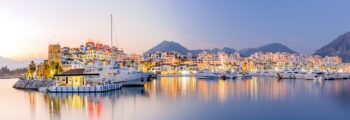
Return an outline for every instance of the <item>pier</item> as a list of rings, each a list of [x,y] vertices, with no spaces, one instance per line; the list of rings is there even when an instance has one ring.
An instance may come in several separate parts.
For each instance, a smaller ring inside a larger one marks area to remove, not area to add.
[[[42,91],[43,89],[45,92],[62,93],[87,93],[104,92],[109,91],[116,90],[121,88],[123,84],[122,83],[124,82],[120,82],[111,84],[100,85],[92,86],[80,86],[76,87],[68,86],[56,86],[56,81],[54,80],[18,80],[13,86],[13,88],[19,89],[36,90]]]
[[[81,86],[77,87],[61,86],[52,86],[47,89],[47,92],[58,93],[90,93],[105,92],[119,89],[123,86],[122,85],[121,83],[118,83],[114,84],[103,85],[93,86]]]
[[[52,80],[21,80],[21,79],[17,81],[13,86],[13,88],[22,89],[26,89],[37,90],[41,87],[48,87],[56,85],[56,81]]]

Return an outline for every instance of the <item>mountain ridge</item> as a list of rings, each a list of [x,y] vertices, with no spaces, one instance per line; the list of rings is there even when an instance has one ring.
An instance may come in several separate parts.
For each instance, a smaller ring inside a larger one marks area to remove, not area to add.
[[[206,51],[216,53],[220,51],[224,52],[229,53],[239,52],[243,57],[247,57],[254,53],[259,51],[264,52],[270,52],[274,53],[279,52],[286,52],[295,54],[299,54],[298,53],[284,45],[280,43],[273,43],[265,45],[255,48],[247,48],[239,50],[239,51],[235,49],[228,47],[224,47],[221,49],[217,48],[209,49],[196,49],[192,50],[188,49],[180,44],[176,42],[164,40],[165,41],[163,41],[150,49],[146,52],[145,53],[147,54],[154,53],[158,51],[162,52],[167,51],[175,51],[179,52],[183,54],[192,53],[190,54],[196,55],[200,53],[201,52]]]
[[[27,67],[29,64],[31,60],[26,60],[18,61],[7,58],[0,56],[0,67],[2,67],[6,66],[10,69],[12,70],[14,69]],[[34,59],[35,63],[38,64],[39,64],[40,61],[42,61],[42,59]]]
[[[271,44],[267,44],[256,48],[245,48],[240,50],[239,52],[241,56],[246,57],[247,57],[255,53],[256,52],[260,52],[258,51],[265,52],[269,52],[273,53],[280,52],[285,52],[293,54],[297,54],[299,53],[295,51],[284,45],[280,43],[269,43]]]
[[[334,39],[334,40],[320,48],[316,50],[314,54],[312,55],[318,55],[322,57],[329,56],[338,56],[342,58],[342,61],[347,63],[350,62],[350,32],[345,32]]]

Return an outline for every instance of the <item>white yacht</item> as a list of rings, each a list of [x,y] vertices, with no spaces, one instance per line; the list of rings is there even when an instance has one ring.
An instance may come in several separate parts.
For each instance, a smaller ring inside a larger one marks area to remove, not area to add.
[[[198,78],[205,79],[212,79],[219,78],[220,75],[218,73],[212,72],[208,70],[203,70],[205,71],[201,71],[197,72],[195,76]]]
[[[176,70],[179,71],[179,76],[186,77],[190,77],[194,75],[192,74],[190,68],[187,66],[183,65],[181,66],[176,67]]]
[[[266,77],[275,77],[275,72],[271,70],[261,70],[263,71],[252,72],[249,74],[253,76]]]
[[[318,71],[315,71],[305,74],[304,79],[307,80],[315,80],[324,75],[324,72]]]
[[[276,73],[276,77],[280,79],[296,79],[296,75],[299,74],[299,71],[293,70],[289,70],[287,69],[282,72],[278,72]]]
[[[118,82],[119,81],[126,81],[123,84],[123,86],[143,86],[147,80],[148,78],[148,74],[145,74],[145,73],[134,70],[126,69],[122,69],[118,68],[120,69],[114,69],[117,71],[117,75],[114,79],[114,81]]]
[[[309,74],[305,72],[297,72],[295,75],[295,79],[305,79],[306,76],[309,76]]]
[[[327,72],[329,73],[326,73],[322,79],[325,80],[334,80],[347,79],[348,77],[344,75],[337,73]]]
[[[225,72],[221,74],[220,77],[220,78],[225,79],[233,79],[237,78],[236,74],[235,74],[231,72]]]
[[[115,62],[112,62],[108,65],[102,65],[101,62],[97,62],[93,65],[87,66],[86,68],[86,72],[89,73],[98,73],[100,74],[100,78],[99,79],[103,81],[115,83],[113,82],[123,82],[123,86],[143,86],[147,80],[148,76],[149,75],[138,71],[127,68],[121,68],[118,63],[117,65]]]
[[[252,75],[251,75],[247,73],[237,73],[236,76],[238,78],[244,79],[248,79],[252,78]]]

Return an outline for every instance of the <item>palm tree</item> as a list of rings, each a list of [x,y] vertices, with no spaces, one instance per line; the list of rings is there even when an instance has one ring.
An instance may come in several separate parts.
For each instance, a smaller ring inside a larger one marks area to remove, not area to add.
[[[36,71],[36,65],[34,61],[31,61],[31,62],[28,67],[27,75],[29,79],[34,79],[34,74]]]
[[[44,79],[46,79],[53,78],[51,76],[50,63],[49,65],[47,61],[44,61],[43,65],[42,66],[42,70]]]
[[[37,72],[36,70],[37,76],[38,79],[42,79],[44,75],[43,76],[43,72],[42,65],[39,66],[38,64],[37,68]]]
[[[60,63],[53,61],[52,61],[49,66],[50,66],[51,75],[53,75],[51,76],[59,74],[63,72],[63,69]]]
[[[143,61],[145,62],[141,62],[140,65],[141,66],[143,66],[141,68],[143,72],[149,72],[150,69],[155,66],[155,63],[150,61]]]

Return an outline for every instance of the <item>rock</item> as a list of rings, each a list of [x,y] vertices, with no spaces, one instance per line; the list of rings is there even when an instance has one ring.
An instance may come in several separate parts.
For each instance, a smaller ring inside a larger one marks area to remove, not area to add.
[[[41,87],[47,87],[54,86],[56,83],[56,81],[52,80],[18,80],[14,85],[13,87],[19,89],[30,89],[37,90]]]

